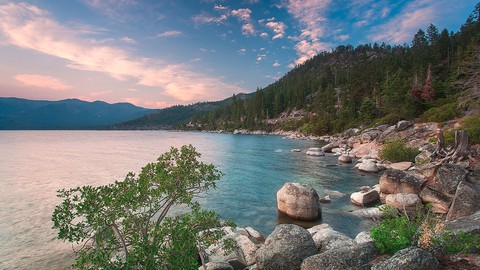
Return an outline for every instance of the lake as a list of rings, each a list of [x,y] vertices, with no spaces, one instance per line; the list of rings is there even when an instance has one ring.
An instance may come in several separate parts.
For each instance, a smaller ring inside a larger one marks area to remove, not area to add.
[[[302,224],[308,226],[326,222],[335,229],[353,237],[359,232],[368,228],[369,224],[349,214],[348,210],[357,209],[349,203],[349,195],[360,187],[378,183],[379,175],[358,173],[351,164],[337,164],[337,156],[316,157],[306,156],[305,149],[322,146],[322,142],[284,139],[280,136],[242,135],[162,131],[0,131],[0,269],[61,269],[69,266],[73,260],[72,246],[56,239],[56,231],[52,229],[51,213],[59,200],[56,196],[56,190],[84,185],[101,185],[123,179],[129,171],[137,172],[149,162],[154,162],[158,156],[172,148],[191,143],[202,155],[202,161],[214,164],[225,174],[219,182],[216,189],[198,200],[206,208],[214,210],[226,219],[232,219],[241,227],[251,226],[267,236],[279,224],[293,221],[278,215],[276,208],[276,193],[286,181],[306,183],[315,188],[321,197],[334,191],[331,204],[323,204],[322,219],[315,223]],[[290,152],[297,147],[304,152]]]

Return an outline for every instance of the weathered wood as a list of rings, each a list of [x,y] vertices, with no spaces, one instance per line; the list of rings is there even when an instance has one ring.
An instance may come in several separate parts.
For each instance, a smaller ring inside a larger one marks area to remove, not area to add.
[[[470,158],[469,153],[470,155],[470,148],[467,131],[462,130],[459,130],[455,131],[455,142],[453,150],[442,160],[442,163],[451,162],[449,163],[454,163],[465,160]]]
[[[445,142],[443,130],[439,129],[437,131],[436,137],[437,135],[436,149],[434,153],[434,156],[446,157],[447,153],[445,149]]]

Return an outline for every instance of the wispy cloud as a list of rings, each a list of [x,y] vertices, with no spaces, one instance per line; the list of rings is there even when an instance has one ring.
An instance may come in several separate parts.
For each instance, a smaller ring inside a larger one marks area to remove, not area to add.
[[[32,5],[24,3],[17,4],[11,3],[0,6],[0,32],[9,44],[64,59],[68,62],[67,67],[72,69],[85,70],[104,73],[117,80],[132,80],[139,85],[152,87],[163,94],[173,97],[182,103],[195,101],[220,99],[233,93],[244,92],[240,87],[224,83],[218,78],[212,77],[193,71],[191,67],[184,64],[166,63],[160,59],[153,59],[135,56],[119,47],[103,45],[100,41],[90,38],[84,38],[73,28],[69,28],[62,25],[50,18],[49,13]]]
[[[176,37],[181,36],[184,34],[180,31],[174,30],[168,30],[170,31],[166,31],[157,35],[157,37],[161,38],[166,37]]]
[[[437,14],[437,10],[440,4],[445,4],[437,1],[423,0],[424,1],[413,2],[405,7],[404,10],[390,20],[386,23],[372,28],[372,33],[369,37],[374,41],[383,42],[389,42],[399,44],[410,41],[412,37],[418,29],[428,25],[433,21]]]
[[[14,79],[20,82],[24,85],[29,86],[43,88],[60,91],[69,89],[72,87],[71,86],[63,82],[59,79],[51,76],[31,74],[19,74],[15,76],[14,75]]]
[[[201,13],[203,14],[196,15],[192,18],[195,23],[205,24],[212,23],[220,24],[221,23],[228,19],[228,15],[224,14],[220,14],[219,16],[212,16],[205,13]]]
[[[137,43],[135,41],[135,40],[129,37],[125,36],[126,37],[122,37],[121,40],[126,43],[133,44]]]
[[[139,4],[137,0],[83,0],[84,3],[91,8],[103,14],[111,19],[114,19],[120,21],[124,21],[132,18],[129,12],[126,12],[133,7]]]
[[[281,66],[281,64],[277,61],[273,63],[272,66],[277,67]]]
[[[327,20],[325,16],[326,10],[331,1],[332,0],[289,0],[286,7],[288,11],[295,19],[299,21],[302,27],[301,34],[299,38],[300,41],[295,46],[299,57],[296,61],[296,64],[300,64],[322,51],[329,49],[330,44],[320,41],[320,38],[323,37],[325,31],[324,27]]]
[[[346,35],[338,35],[334,37],[335,39],[341,41],[341,42],[345,41],[349,39],[349,35],[345,34]]]

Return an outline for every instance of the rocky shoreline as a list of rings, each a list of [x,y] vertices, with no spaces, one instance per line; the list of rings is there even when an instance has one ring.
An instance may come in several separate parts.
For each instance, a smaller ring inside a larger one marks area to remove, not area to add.
[[[461,230],[466,232],[480,234],[480,149],[478,145],[471,147],[469,159],[458,162],[446,162],[435,157],[435,145],[428,141],[437,135],[441,125],[434,123],[415,124],[410,121],[400,121],[395,126],[384,125],[364,130],[352,129],[337,136],[306,136],[293,132],[278,132],[272,133],[237,130],[233,134],[274,135],[282,135],[290,139],[322,140],[329,143],[317,151],[321,151],[339,156],[339,162],[357,162],[356,168],[364,172],[373,173],[381,172],[378,185],[371,187],[363,187],[360,191],[352,192],[350,198],[352,203],[365,208],[351,212],[359,217],[378,220],[383,217],[379,207],[366,207],[372,205],[385,204],[407,212],[415,210],[420,204],[430,204],[432,211],[446,220],[446,225],[453,230]],[[209,247],[205,255],[207,263],[205,269],[212,270],[235,269],[299,269],[303,270],[318,269],[480,269],[480,256],[476,254],[470,256],[454,255],[447,258],[438,258],[429,252],[417,247],[412,247],[402,250],[391,256],[380,255],[369,232],[361,232],[354,240],[334,230],[326,223],[307,229],[291,224],[281,224],[266,238],[252,228],[224,228],[227,237],[234,239],[236,246],[235,251],[227,255],[218,247]],[[320,199],[315,191],[296,183],[287,183],[277,194],[278,207],[279,211],[293,217],[303,219],[315,218],[321,212]],[[410,146],[419,149],[420,153],[415,159],[415,163],[409,162],[393,163],[380,159],[379,152],[385,142],[391,139],[400,139]]]

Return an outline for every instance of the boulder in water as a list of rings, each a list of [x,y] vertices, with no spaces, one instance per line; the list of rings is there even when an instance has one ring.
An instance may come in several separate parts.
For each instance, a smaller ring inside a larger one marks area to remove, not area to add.
[[[314,220],[318,218],[321,214],[321,207],[319,201],[319,197],[315,189],[299,183],[285,183],[281,189],[277,193],[277,205],[279,212],[283,213],[291,217],[304,220]]]

